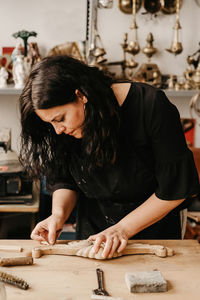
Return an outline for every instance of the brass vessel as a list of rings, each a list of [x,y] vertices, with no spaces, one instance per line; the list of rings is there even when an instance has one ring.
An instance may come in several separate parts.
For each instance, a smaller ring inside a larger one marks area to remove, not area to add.
[[[165,14],[172,14],[176,13],[176,4],[177,0],[160,0],[161,4],[161,11]],[[179,6],[181,9],[182,4],[182,0],[179,0]]]
[[[192,75],[192,79],[196,88],[200,89],[200,62],[199,62],[197,67],[195,71],[194,72],[193,77]]]
[[[165,50],[175,55],[182,53],[183,49],[182,44],[179,39],[179,32],[182,28],[180,24],[179,14],[180,4],[180,0],[177,0],[176,3],[176,21],[174,27],[173,26],[174,34],[173,40],[170,47],[171,48],[169,48]]]
[[[119,0],[119,9],[124,13],[128,14],[132,14],[132,12],[133,0]],[[137,11],[141,8],[142,2],[142,0],[136,0],[136,12],[139,12]]]
[[[157,47],[156,49],[153,45],[154,37],[153,39],[153,34],[151,33],[149,33],[146,40],[147,42],[146,46],[142,49],[142,51],[148,58],[150,62],[150,58],[157,52]]]
[[[183,27],[181,27],[179,19],[178,18],[174,27],[173,26],[174,32],[174,38],[172,42],[171,47],[168,49],[166,49],[167,51],[176,55],[180,54],[183,50],[182,44],[179,40],[179,36],[178,31]]]
[[[131,24],[130,28],[132,32],[133,38],[131,39],[130,40],[128,44],[127,43],[126,52],[127,52],[133,55],[135,55],[139,53],[140,49],[140,48],[138,40],[137,30],[138,28],[135,17],[134,18],[132,25]],[[130,34],[131,36],[131,33]]]

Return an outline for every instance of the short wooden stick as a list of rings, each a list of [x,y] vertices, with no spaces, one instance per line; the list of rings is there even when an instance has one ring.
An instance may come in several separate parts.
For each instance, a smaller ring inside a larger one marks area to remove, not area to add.
[[[1,258],[0,261],[0,266],[8,266],[25,265],[32,265],[33,263],[33,258],[31,257],[15,257],[11,258]]]
[[[23,248],[18,246],[10,245],[0,245],[0,251],[4,251],[15,252],[22,252]]]

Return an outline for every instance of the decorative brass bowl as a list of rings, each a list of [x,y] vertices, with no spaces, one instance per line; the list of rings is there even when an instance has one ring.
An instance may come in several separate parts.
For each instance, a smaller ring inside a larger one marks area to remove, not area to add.
[[[176,13],[176,0],[161,0],[161,11],[165,14],[172,14]],[[182,0],[179,0],[179,8],[181,8],[182,4]]]
[[[119,9],[124,13],[128,14],[132,14],[132,7],[133,1],[131,0],[119,0]],[[142,3],[142,0],[136,0],[136,12],[138,12],[141,7]]]

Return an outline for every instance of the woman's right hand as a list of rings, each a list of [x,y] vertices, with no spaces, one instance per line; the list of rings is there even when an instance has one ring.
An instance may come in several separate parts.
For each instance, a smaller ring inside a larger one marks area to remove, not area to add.
[[[36,240],[40,242],[45,241],[52,245],[55,243],[61,232],[65,221],[63,221],[63,218],[61,218],[55,215],[50,215],[49,217],[38,223],[31,233],[31,239]]]

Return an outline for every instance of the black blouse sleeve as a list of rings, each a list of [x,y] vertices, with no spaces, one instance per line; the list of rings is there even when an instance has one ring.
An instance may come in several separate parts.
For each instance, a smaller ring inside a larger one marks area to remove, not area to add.
[[[65,177],[59,177],[59,175],[56,179],[56,182],[52,184],[48,178],[48,176],[46,177],[47,185],[47,189],[48,189],[50,193],[52,193],[57,190],[60,189],[68,189],[76,191],[78,191],[78,188],[69,170],[66,170],[66,172]],[[66,167],[67,169],[67,166]]]
[[[165,200],[176,200],[186,198],[194,195],[199,192],[199,185],[198,176],[194,161],[192,152],[188,149],[180,120],[180,116],[177,109],[168,99],[163,91],[157,90],[155,97],[152,101],[149,102],[146,114],[146,121],[147,131],[150,138],[155,160],[155,174],[157,182],[157,188],[155,193],[158,198]]]

